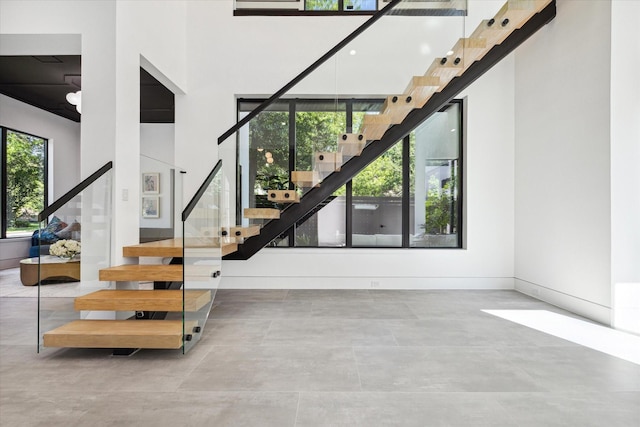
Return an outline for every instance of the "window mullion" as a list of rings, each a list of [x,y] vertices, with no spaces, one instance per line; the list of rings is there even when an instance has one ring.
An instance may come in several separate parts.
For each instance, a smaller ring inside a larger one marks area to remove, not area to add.
[[[410,248],[410,241],[409,237],[410,231],[410,163],[411,162],[410,155],[410,137],[408,134],[402,141],[402,221],[402,248]]]

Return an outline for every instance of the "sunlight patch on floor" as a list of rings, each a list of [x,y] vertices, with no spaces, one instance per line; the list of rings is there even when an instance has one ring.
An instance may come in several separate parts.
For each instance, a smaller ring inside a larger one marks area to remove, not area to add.
[[[631,362],[640,365],[640,337],[570,317],[544,310],[481,310],[487,313],[528,327],[575,343]]]

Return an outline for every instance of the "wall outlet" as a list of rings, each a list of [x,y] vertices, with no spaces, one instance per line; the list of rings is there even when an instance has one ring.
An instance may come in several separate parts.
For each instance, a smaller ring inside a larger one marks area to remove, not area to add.
[[[122,192],[122,201],[128,201],[129,196],[129,192],[128,189],[123,189]]]
[[[379,288],[380,286],[380,282],[378,281],[371,281],[370,283],[370,287],[373,288]]]

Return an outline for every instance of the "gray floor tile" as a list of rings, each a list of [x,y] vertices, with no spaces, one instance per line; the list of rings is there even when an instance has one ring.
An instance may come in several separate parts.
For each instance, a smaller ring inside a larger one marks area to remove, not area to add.
[[[273,391],[339,391],[360,390],[360,385],[352,349],[348,347],[283,347],[261,346],[222,346],[213,348],[196,370],[185,376],[179,389],[183,391],[205,390],[212,391],[242,391],[246,390]]]
[[[297,346],[349,346],[380,345],[397,345],[395,339],[383,321],[359,319],[315,319],[308,319],[274,320],[268,332],[263,341],[264,345]]]
[[[404,346],[482,346],[491,347],[536,345],[537,346],[576,346],[573,343],[484,313],[480,315],[473,318],[466,317],[457,319],[445,318],[435,318],[416,320],[395,320],[387,322],[387,327],[391,330],[399,345]]]
[[[506,419],[507,412],[491,394],[469,393],[400,393],[362,392],[340,393],[320,393],[302,392],[300,398],[300,403],[296,425],[300,427],[340,426],[349,427],[391,426],[416,427],[441,426],[497,426],[506,427],[519,425]]]
[[[240,319],[212,318],[207,321],[203,334],[201,344],[212,345],[260,345],[263,341],[270,327],[272,320],[268,319]]]
[[[522,427],[565,427],[569,426],[592,427],[610,426],[615,427],[636,427],[640,425],[640,392],[622,392],[616,393],[594,392],[587,392],[583,393],[516,393],[502,394],[495,396],[500,404],[506,409],[508,422],[513,422]]]
[[[554,391],[640,391],[640,366],[632,363],[594,350],[579,346],[571,347],[514,347],[497,349],[510,363],[519,366],[545,390]]]
[[[479,347],[356,347],[354,350],[358,364],[358,370],[364,391],[394,391],[413,392],[436,391],[464,392],[535,391],[545,390],[520,367],[511,363],[495,349]]]
[[[615,358],[484,313],[481,309],[541,309],[576,316],[514,291],[242,290],[220,290],[201,340],[190,352],[141,350],[130,357],[113,357],[110,349],[44,349],[37,354],[37,300],[18,283],[5,283],[17,274],[3,274],[0,286],[14,297],[0,297],[0,424],[10,426],[118,426],[129,424],[208,426],[525,426],[640,426],[640,366]],[[41,316],[44,325],[62,324],[69,316],[72,298],[44,298]]]
[[[251,302],[243,303],[239,302],[219,303],[215,303],[212,309],[209,317],[214,319],[221,318],[248,319],[270,319],[310,317],[312,309],[312,302],[283,302],[263,301],[261,302]]]
[[[51,391],[42,390],[35,392],[17,392],[0,398],[3,408],[2,419],[3,425],[20,426],[110,426],[138,425],[175,426],[266,426],[281,427],[294,426],[299,393],[185,392],[176,393],[84,392],[63,393],[52,400]],[[21,403],[26,401],[42,411],[21,411]]]
[[[355,300],[348,300],[335,302],[313,302],[312,308],[311,317],[319,317],[349,319],[417,319],[417,315],[413,314],[405,303],[361,301]]]
[[[252,302],[264,302],[268,301],[277,302],[281,302],[285,300],[289,291],[285,289],[263,290],[256,289],[240,290],[219,289],[216,293],[215,298],[216,302],[237,302],[241,303]]]

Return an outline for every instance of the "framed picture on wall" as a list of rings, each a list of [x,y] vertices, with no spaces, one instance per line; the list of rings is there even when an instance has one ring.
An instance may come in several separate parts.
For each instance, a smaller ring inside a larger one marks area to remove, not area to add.
[[[160,218],[159,205],[159,196],[142,196],[142,218]]]
[[[160,190],[159,186],[160,184],[160,173],[142,173],[142,178],[143,194],[159,194]]]

